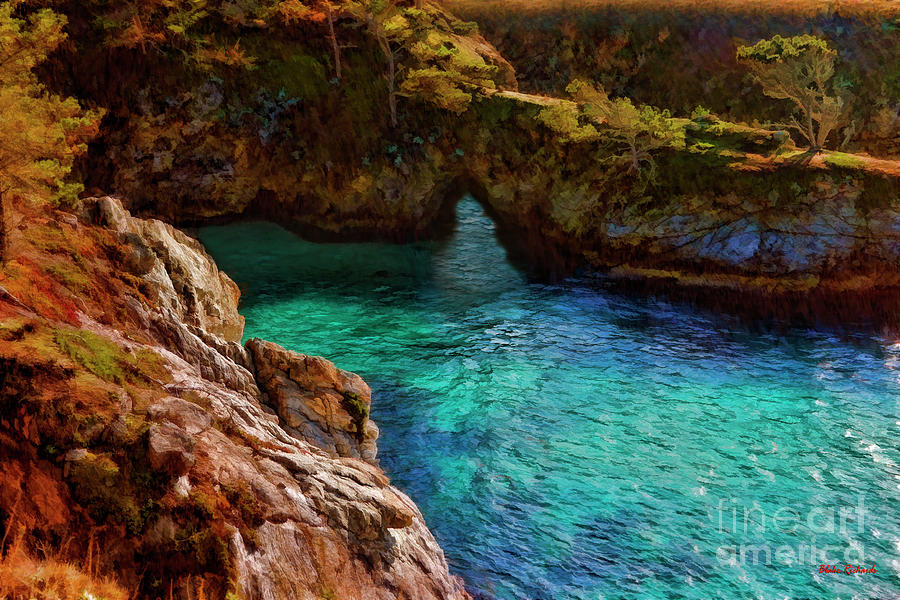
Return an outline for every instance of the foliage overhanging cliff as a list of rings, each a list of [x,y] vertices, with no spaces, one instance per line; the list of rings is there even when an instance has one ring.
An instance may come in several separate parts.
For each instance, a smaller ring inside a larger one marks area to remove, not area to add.
[[[843,151],[866,151],[879,156],[900,156],[900,7],[891,0],[846,1],[790,0],[707,0],[588,0],[576,3],[553,0],[451,0],[448,5],[457,15],[477,21],[483,33],[515,67],[522,89],[536,93],[561,94],[571,80],[578,78],[594,79],[612,94],[671,109],[676,115],[687,116],[698,104],[729,120],[760,124],[785,121],[788,106],[765,97],[736,57],[736,47],[777,35],[788,36],[807,34],[826,40],[839,54],[838,83],[853,97],[849,122],[839,139]]]

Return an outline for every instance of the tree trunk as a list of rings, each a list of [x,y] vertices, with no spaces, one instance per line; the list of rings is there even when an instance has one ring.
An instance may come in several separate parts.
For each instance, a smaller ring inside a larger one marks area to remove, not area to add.
[[[330,3],[327,6],[327,18],[329,29],[330,38],[332,43],[335,63],[335,75],[337,80],[341,80],[341,63],[340,48],[337,41],[334,26],[333,12]]]
[[[819,127],[818,137],[816,145],[816,150],[820,151],[825,148],[827,142],[827,138],[831,130],[825,128],[820,122]]]
[[[394,54],[389,51],[388,53],[389,67],[388,82],[389,88],[389,104],[391,124],[392,128],[398,126],[397,111],[397,107],[395,87],[396,69]]]
[[[424,0],[415,0],[415,8],[421,10],[423,9],[424,5]]]
[[[820,149],[817,138],[815,134],[813,126],[813,122],[811,114],[811,110],[806,110],[807,122],[807,134],[811,148],[811,149],[814,154],[819,152]]]
[[[7,224],[8,218],[7,202],[3,193],[0,190],[0,263],[5,262],[8,254],[9,237]]]

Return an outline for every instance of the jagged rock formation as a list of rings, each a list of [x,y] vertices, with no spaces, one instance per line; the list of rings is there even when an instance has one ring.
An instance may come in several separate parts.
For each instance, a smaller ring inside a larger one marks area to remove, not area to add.
[[[273,343],[253,338],[246,346],[251,355],[260,388],[278,414],[285,429],[325,450],[334,456],[358,458],[374,462],[377,451],[375,442],[378,436],[377,426],[368,418],[371,401],[371,389],[359,376],[336,368],[333,363],[322,358],[288,351]]]
[[[143,597],[226,597],[253,599],[467,599],[461,580],[449,574],[446,560],[415,505],[374,464],[376,428],[367,421],[370,390],[358,376],[338,370],[327,360],[293,354],[265,341],[241,347],[236,288],[195,241],[163,223],[132,218],[115,198],[85,200],[79,218],[22,207],[26,227],[14,231],[16,256],[0,274],[0,454],[3,466],[0,519],[3,529],[27,540],[65,540],[73,558],[91,551],[101,570]],[[266,406],[274,401],[283,418]],[[348,413],[344,398],[353,398]]]
[[[147,280],[156,294],[154,301],[161,309],[172,312],[173,318],[230,342],[240,341],[244,320],[237,310],[239,291],[236,284],[219,271],[200,243],[174,228],[158,220],[133,219],[123,208],[119,200],[109,197],[103,197],[93,201],[87,200],[81,210],[89,211],[92,204],[99,223],[118,233],[121,241],[129,246],[124,265],[130,272]]]

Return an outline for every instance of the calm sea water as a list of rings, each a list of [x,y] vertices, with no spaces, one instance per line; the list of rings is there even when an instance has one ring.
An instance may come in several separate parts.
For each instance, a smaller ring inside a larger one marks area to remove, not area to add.
[[[553,286],[533,282],[510,264],[494,236],[494,226],[476,202],[465,198],[457,207],[458,229],[449,240],[404,246],[373,244],[316,244],[303,241],[270,223],[203,228],[199,235],[225,271],[241,285],[247,337],[263,337],[300,352],[322,355],[363,376],[374,390],[373,417],[381,427],[380,460],[393,481],[419,504],[455,572],[463,575],[473,590],[498,599],[727,598],[899,598],[900,590],[900,345],[862,335],[850,340],[822,332],[797,332],[787,337],[750,332],[725,320],[661,302],[620,298],[575,281]],[[820,564],[876,566],[875,574],[818,573]]]

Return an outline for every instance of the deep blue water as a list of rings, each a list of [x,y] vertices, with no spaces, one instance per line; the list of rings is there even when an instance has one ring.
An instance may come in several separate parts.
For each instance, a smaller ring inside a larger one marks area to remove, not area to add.
[[[417,502],[452,564],[474,590],[502,599],[723,598],[900,598],[900,344],[862,334],[849,338],[805,330],[788,336],[754,333],[728,320],[657,301],[617,297],[575,280],[558,285],[536,284],[511,265],[495,239],[493,224],[474,200],[465,199],[459,203],[457,232],[445,241],[402,246],[375,244],[318,244],[306,242],[269,223],[204,228],[199,235],[225,271],[242,286],[247,337],[263,337],[300,352],[322,355],[363,376],[374,390],[373,417],[381,428],[380,460],[393,481]],[[875,574],[819,574],[819,563],[874,565]],[[811,557],[810,546],[829,555]]]

